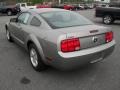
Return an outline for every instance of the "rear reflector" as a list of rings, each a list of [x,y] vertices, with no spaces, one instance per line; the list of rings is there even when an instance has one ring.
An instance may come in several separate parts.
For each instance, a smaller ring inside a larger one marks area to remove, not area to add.
[[[113,32],[111,31],[112,32],[107,32],[105,35],[105,39],[107,43],[112,41],[113,39]]]
[[[76,51],[80,49],[80,43],[79,38],[75,38],[71,39],[68,39],[61,41],[61,51],[64,52],[71,52]]]

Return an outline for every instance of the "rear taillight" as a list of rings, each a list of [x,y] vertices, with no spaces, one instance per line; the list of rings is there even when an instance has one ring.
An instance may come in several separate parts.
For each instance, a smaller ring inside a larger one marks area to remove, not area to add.
[[[61,51],[64,52],[71,52],[76,51],[80,49],[80,43],[79,38],[75,38],[71,39],[68,39],[61,41]]]
[[[105,35],[105,39],[107,43],[112,41],[113,39],[113,32],[111,31],[112,32],[107,32]]]

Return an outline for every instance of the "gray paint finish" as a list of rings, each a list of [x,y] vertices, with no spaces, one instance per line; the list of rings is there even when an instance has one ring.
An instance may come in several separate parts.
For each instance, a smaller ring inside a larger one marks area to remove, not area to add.
[[[31,10],[26,12],[31,14],[30,18],[27,24],[21,24],[17,22],[11,22],[7,24],[6,24],[12,36],[15,40],[17,42],[23,47],[26,49],[28,49],[27,44],[30,40],[31,41],[36,45],[40,55],[42,56],[42,59],[45,64],[50,65],[59,69],[63,69],[63,70],[67,69],[71,69],[76,68],[83,64],[90,62],[93,60],[96,60],[97,54],[98,56],[97,60],[98,59],[101,58],[103,59],[111,54],[114,49],[115,44],[115,40],[112,41],[108,43],[105,43],[105,39],[104,41],[106,31],[107,32],[112,30],[111,29],[105,27],[92,24],[92,25],[79,26],[73,27],[64,28],[56,29],[52,29],[43,18],[38,15],[38,11],[45,12],[63,11],[70,12],[66,10],[56,9],[41,9],[39,10]],[[69,39],[71,38],[80,38],[81,48],[79,51],[70,52],[66,53],[61,52],[60,48],[60,44],[62,40]],[[29,25],[32,17],[35,16],[41,21],[41,25],[38,27],[36,27]],[[98,38],[98,42],[93,44],[92,39],[95,36],[99,37]],[[94,33],[90,33],[91,30],[98,30],[98,32]],[[46,58],[52,58],[52,60],[50,61]]]

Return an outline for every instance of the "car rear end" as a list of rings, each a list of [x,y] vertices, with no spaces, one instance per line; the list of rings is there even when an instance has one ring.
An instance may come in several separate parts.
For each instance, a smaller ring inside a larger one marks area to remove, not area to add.
[[[68,70],[80,67],[80,66],[85,64],[88,63],[94,63],[102,60],[108,56],[113,52],[115,44],[115,41],[113,37],[113,32],[107,28],[99,26],[93,25],[89,25],[87,26],[77,27],[75,30],[75,28],[63,29],[57,30],[65,34],[57,36],[55,41],[54,44],[52,44],[48,43],[47,46],[48,50],[52,52],[53,53],[47,53],[47,57],[48,62],[50,65],[59,69],[66,70]]]
[[[80,15],[76,13],[69,11],[61,11],[57,12],[53,11],[55,12],[46,13],[42,13],[41,15],[46,21],[51,26],[52,30],[49,30],[44,34],[46,38],[45,39],[43,47],[44,53],[47,60],[48,64],[59,69],[65,70],[67,69],[71,69],[79,67],[84,64],[91,62],[92,63],[97,62],[103,59],[112,53],[114,49],[115,43],[115,41],[113,37],[113,33],[110,28],[105,27],[96,25]]]

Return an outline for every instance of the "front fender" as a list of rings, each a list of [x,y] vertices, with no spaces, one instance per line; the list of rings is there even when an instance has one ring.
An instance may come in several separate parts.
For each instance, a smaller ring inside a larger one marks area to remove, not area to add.
[[[7,30],[9,25],[9,23],[8,21],[5,25],[5,30]]]

